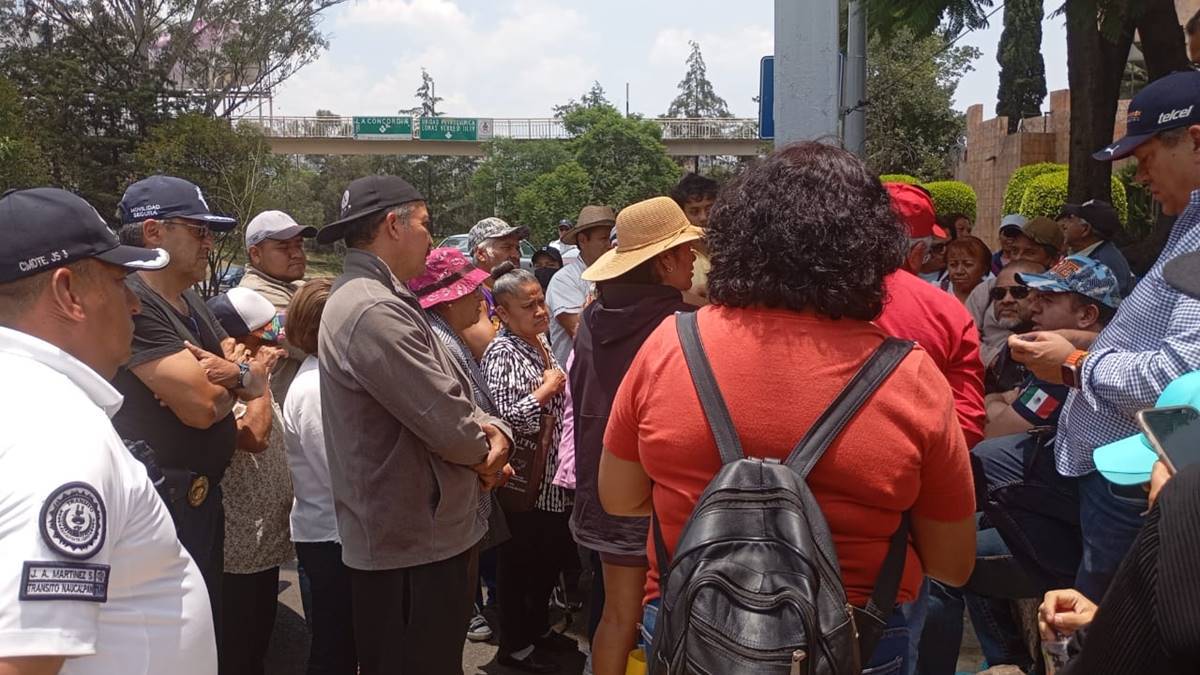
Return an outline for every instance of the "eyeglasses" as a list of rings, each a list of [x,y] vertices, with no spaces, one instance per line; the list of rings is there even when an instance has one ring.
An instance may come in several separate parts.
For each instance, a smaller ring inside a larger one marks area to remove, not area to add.
[[[1005,298],[1005,296],[1011,294],[1015,300],[1022,300],[1028,297],[1031,292],[1030,288],[1023,286],[995,286],[989,291],[989,296],[992,301],[999,301]]]
[[[193,223],[182,220],[170,220],[169,224],[182,226],[190,229],[195,237],[202,240],[211,237],[215,237],[215,233],[206,225]]]

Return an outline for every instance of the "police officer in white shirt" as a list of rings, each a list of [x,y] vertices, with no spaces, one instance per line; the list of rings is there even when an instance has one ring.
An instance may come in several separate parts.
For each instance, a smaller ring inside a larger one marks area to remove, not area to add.
[[[218,669],[209,601],[198,568],[179,542],[170,517],[142,465],[130,455],[108,419],[122,406],[122,397],[107,381],[130,356],[133,315],[140,305],[123,280],[133,270],[161,269],[170,260],[165,251],[121,246],[97,212],[82,199],[59,189],[40,188],[6,193],[0,200],[0,383],[0,425],[5,431],[0,437],[0,675],[56,673],[211,675]]]

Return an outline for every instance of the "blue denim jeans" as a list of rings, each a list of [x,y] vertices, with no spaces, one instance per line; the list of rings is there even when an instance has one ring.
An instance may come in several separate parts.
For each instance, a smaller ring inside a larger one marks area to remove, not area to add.
[[[897,675],[907,672],[907,658],[910,639],[907,621],[903,613],[897,607],[885,628],[870,660],[863,670],[863,675]],[[656,599],[644,606],[643,620],[640,626],[640,639],[639,646],[645,650],[647,655],[647,662],[651,661],[650,647],[652,642],[660,604],[660,600]]]
[[[1083,554],[1075,581],[1075,588],[1098,604],[1101,600],[1120,564],[1128,552],[1144,522],[1143,512],[1147,510],[1147,496],[1141,486],[1118,486],[1108,481],[1097,471],[1078,479],[1080,523],[1083,541]]]

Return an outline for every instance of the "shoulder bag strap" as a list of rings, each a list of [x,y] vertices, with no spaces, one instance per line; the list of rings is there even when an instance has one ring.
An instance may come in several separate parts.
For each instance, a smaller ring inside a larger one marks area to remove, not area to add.
[[[745,456],[726,404],[721,395],[713,372],[702,343],[698,327],[697,312],[682,312],[676,314],[677,330],[686,362],[704,414],[714,438],[723,464],[734,462],[744,458]]]

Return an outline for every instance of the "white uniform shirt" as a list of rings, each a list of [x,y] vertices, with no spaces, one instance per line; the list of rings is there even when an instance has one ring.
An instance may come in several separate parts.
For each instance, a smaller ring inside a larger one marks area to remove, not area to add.
[[[92,369],[47,342],[0,327],[0,424],[5,431],[0,436],[0,657],[50,655],[67,656],[62,674],[179,675],[213,675],[217,670],[215,640],[208,596],[197,566],[179,542],[172,520],[143,467],[127,450],[108,419],[120,408],[123,397]]]
[[[547,305],[551,316],[550,325],[550,335],[552,350],[559,363],[565,363],[573,348],[573,339],[556,318],[563,314],[581,314],[589,296],[593,291],[592,283],[584,280],[580,277],[587,267],[582,258],[574,258],[552,277],[546,292]]]
[[[318,360],[310,354],[302,364],[293,381],[283,407],[283,434],[295,498],[291,513],[292,542],[314,542],[339,541],[333,492],[322,424]]]

